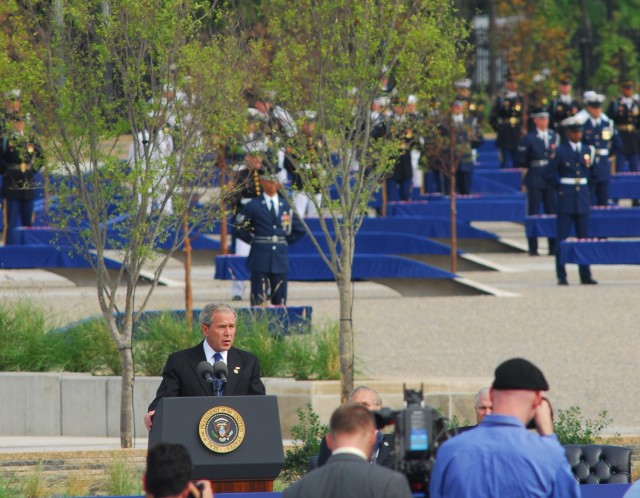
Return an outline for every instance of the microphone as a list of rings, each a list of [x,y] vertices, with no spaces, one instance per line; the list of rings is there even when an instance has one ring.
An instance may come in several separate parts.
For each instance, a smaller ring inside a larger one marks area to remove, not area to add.
[[[203,361],[198,364],[197,368],[197,372],[199,376],[203,377],[209,384],[214,382],[213,374],[214,376],[214,368],[208,361]],[[221,363],[220,361],[215,363]]]
[[[225,362],[219,360],[215,362],[212,368],[213,369],[213,373],[216,379],[220,379],[222,383],[227,383],[228,368]]]

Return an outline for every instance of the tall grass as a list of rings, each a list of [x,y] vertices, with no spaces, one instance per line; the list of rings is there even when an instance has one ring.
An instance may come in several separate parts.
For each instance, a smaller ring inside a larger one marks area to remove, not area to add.
[[[105,485],[105,488],[108,495],[117,496],[141,495],[141,477],[130,465],[126,458],[118,458],[109,463]]]
[[[17,305],[0,307],[0,371],[55,371],[86,372],[102,375],[119,375],[121,371],[119,355],[103,318],[88,319],[58,330],[43,310],[26,302]],[[338,323],[328,322],[304,334],[292,327],[287,335],[281,320],[265,313],[241,313],[238,318],[235,346],[252,352],[259,358],[262,377],[293,377],[297,379],[335,379],[339,378]],[[193,346],[203,339],[198,324],[189,329],[184,318],[170,312],[153,314],[140,320],[134,333],[133,352],[137,375],[160,375],[167,358],[172,352]]]

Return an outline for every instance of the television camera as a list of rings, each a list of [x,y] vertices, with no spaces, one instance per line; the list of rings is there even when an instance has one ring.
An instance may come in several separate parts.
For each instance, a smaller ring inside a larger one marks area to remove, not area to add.
[[[451,429],[449,420],[432,407],[424,404],[423,385],[421,384],[419,391],[408,389],[403,384],[405,409],[399,410],[393,410],[386,407],[374,413],[378,430],[390,425],[394,425],[394,469],[404,474],[407,478],[412,492],[428,497],[430,478],[439,446],[445,441],[457,433],[456,429]]]

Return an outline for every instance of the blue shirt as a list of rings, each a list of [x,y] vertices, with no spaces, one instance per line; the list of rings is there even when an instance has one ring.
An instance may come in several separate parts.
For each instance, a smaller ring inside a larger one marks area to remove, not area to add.
[[[465,432],[444,443],[438,452],[430,486],[430,498],[524,498],[547,497],[578,498],[580,494],[579,487],[567,461],[564,450],[555,436],[542,436],[527,430],[519,419],[511,416],[493,414],[485,417],[475,430]]]

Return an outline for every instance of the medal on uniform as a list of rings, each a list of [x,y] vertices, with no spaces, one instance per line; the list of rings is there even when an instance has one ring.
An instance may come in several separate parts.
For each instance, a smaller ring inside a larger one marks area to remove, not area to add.
[[[612,139],[612,131],[608,128],[602,130],[602,136],[603,140],[607,141]]]
[[[518,104],[513,108],[517,111],[520,111],[521,110],[521,106]]]
[[[291,217],[289,213],[290,212],[284,212],[281,217],[281,222],[283,230],[288,234],[290,234],[292,229],[291,222]]]
[[[585,153],[583,157],[587,167],[590,167],[590,155]]]
[[[25,173],[27,170],[27,163],[23,162],[22,162],[20,166],[20,169],[22,173]]]

